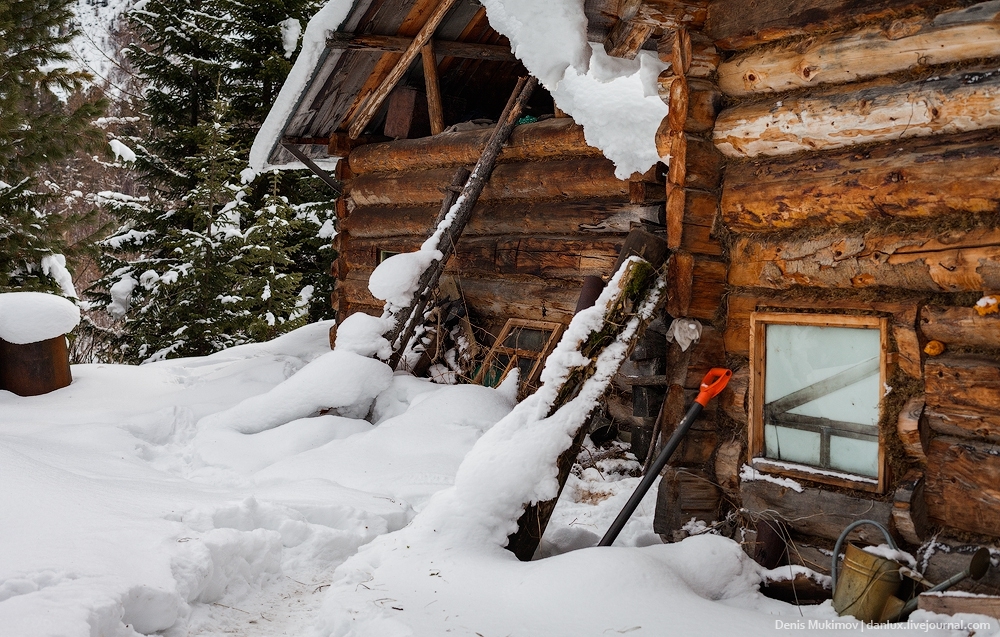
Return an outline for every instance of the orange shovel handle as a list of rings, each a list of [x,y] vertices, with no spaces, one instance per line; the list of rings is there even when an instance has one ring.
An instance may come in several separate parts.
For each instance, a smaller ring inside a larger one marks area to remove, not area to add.
[[[706,374],[701,383],[699,393],[694,401],[705,407],[709,401],[720,393],[727,385],[732,375],[732,371],[724,368],[713,368]]]

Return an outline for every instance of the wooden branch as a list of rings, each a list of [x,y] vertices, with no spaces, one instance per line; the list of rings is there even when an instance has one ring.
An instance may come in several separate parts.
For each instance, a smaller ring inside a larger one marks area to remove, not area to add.
[[[550,417],[575,398],[597,371],[595,362],[608,346],[621,339],[626,329],[636,327],[631,337],[625,340],[627,350],[641,335],[647,319],[639,315],[641,308],[657,304],[663,289],[662,281],[650,264],[640,259],[624,263],[616,292],[616,297],[608,307],[600,327],[592,331],[589,336],[581,340],[578,351],[586,363],[573,368],[552,392],[554,399],[548,406],[545,416]],[[525,509],[518,522],[518,530],[509,536],[506,548],[523,561],[530,561],[538,546],[587,432],[586,423],[589,419],[589,413],[581,417],[571,445],[555,460],[559,487],[556,497],[548,501],[535,503],[525,502]],[[610,374],[602,378],[593,394],[600,395],[610,382]],[[596,406],[596,398],[590,408]]]
[[[918,137],[974,131],[1000,126],[1000,74],[967,73],[900,85],[884,83],[853,92],[830,92],[782,101],[740,106],[723,111],[718,117],[713,136],[716,145],[726,157],[750,157],[794,154],[803,151],[825,150]]]
[[[416,291],[408,306],[395,313],[396,326],[385,335],[394,348],[388,362],[391,368],[395,368],[407,347],[417,326],[423,319],[423,312],[431,292],[436,285],[474,208],[493,170],[502,145],[509,137],[524,107],[538,83],[536,78],[530,77],[519,80],[482,154],[464,185],[453,210],[442,210],[435,232],[441,230],[441,235],[437,248],[443,256],[431,264],[420,277]]]
[[[725,50],[742,50],[764,43],[804,34],[831,31],[842,31],[851,27],[879,20],[916,14],[922,11],[959,6],[964,3],[956,0],[873,0],[862,2],[855,0],[802,0],[790,5],[788,0],[762,0],[752,3],[741,0],[714,0],[710,5],[704,32],[715,41],[717,46]]]
[[[633,20],[618,20],[603,43],[605,51],[609,56],[633,60],[653,32],[654,26]]]
[[[948,307],[928,305],[922,308],[920,315],[920,330],[926,339],[939,341],[947,345],[966,347],[985,347],[1000,348],[1000,319],[997,315],[981,316],[971,307]]]
[[[1000,145],[993,135],[967,134],[950,138],[915,139],[903,144],[886,145],[860,152],[812,155],[796,160],[733,164],[727,167],[721,205],[723,219],[727,226],[738,232],[766,232],[809,225],[826,226],[890,217],[926,217],[958,212],[992,213],[1000,208]]]
[[[358,138],[378,112],[384,101],[402,78],[425,44],[433,35],[437,27],[457,0],[441,0],[424,25],[417,34],[388,75],[354,115],[348,128],[351,138]]]
[[[823,84],[839,84],[882,76],[912,68],[1000,56],[1000,7],[991,1],[955,11],[945,12],[933,18],[907,23],[907,30],[901,34],[892,29],[867,27],[847,34],[841,32],[817,36],[806,42],[797,42],[747,53],[726,61],[718,69],[719,86],[727,95],[740,96],[766,92],[777,92]]]
[[[357,34],[336,32],[329,35],[326,48],[335,49],[403,53],[413,44],[414,38],[368,34]],[[515,62],[516,58],[508,46],[501,45],[435,40],[436,53],[444,57],[510,62]]]
[[[626,198],[581,201],[577,202],[543,201],[512,202],[502,201],[478,204],[464,232],[465,236],[575,236],[579,238],[627,234],[633,225],[645,222],[663,225],[663,205],[631,205]],[[356,208],[341,226],[355,238],[390,239],[394,237],[426,237],[427,229],[432,226],[439,206],[391,207],[381,206]]]
[[[421,49],[429,116],[432,136],[440,134],[445,129],[443,106],[436,58],[433,41],[429,41]]]
[[[877,230],[860,233],[833,232],[807,239],[779,239],[739,238],[732,249],[729,285],[785,289],[798,285],[821,288],[856,288],[884,286],[900,289],[939,292],[952,292],[1000,288],[1000,228],[982,227],[976,229],[945,232],[924,231],[895,234]]]
[[[358,175],[374,172],[400,172],[474,164],[492,134],[492,128],[444,133],[430,138],[391,141],[379,144],[370,144],[354,150],[349,158],[352,171]],[[516,127],[498,158],[498,164],[549,159],[598,158],[603,156],[600,150],[587,144],[582,127],[568,118],[555,118]]]
[[[484,202],[543,200],[561,200],[565,201],[620,197],[629,198],[629,182],[620,180],[615,176],[613,162],[603,158],[587,158],[562,161],[510,163],[497,166],[480,199]],[[380,174],[370,173],[358,176],[352,181],[351,196],[356,206],[405,206],[437,204],[441,199],[441,185],[448,182],[454,168],[440,168],[430,170]]]

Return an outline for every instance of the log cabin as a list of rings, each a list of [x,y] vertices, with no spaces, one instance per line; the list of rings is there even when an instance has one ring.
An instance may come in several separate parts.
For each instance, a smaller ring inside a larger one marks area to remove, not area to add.
[[[729,366],[736,374],[721,399],[706,409],[661,477],[655,529],[667,542],[685,537],[694,519],[746,541],[749,553],[772,565],[784,559],[826,573],[831,545],[846,524],[863,517],[883,523],[902,546],[917,555],[927,578],[936,582],[961,569],[976,546],[1000,547],[1000,315],[995,312],[1000,284],[1000,1],[989,0],[586,0],[587,36],[613,56],[630,59],[645,49],[668,65],[658,79],[660,97],[670,108],[654,139],[663,163],[622,180],[577,124],[540,90],[530,102],[532,121],[515,128],[448,266],[449,285],[459,291],[475,341],[490,347],[509,320],[567,325],[586,277],[607,277],[631,229],[642,227],[669,247],[667,304],[615,381],[604,411],[641,459],[671,432],[709,367]],[[339,187],[335,307],[341,320],[354,312],[383,312],[367,287],[368,276],[386,255],[412,250],[426,237],[456,168],[474,164],[490,131],[476,125],[496,119],[518,76],[528,74],[475,0],[357,0],[325,52],[268,154],[269,165],[335,166],[331,182]],[[700,327],[700,339],[686,350],[665,337],[676,320]],[[978,592],[1000,592],[1000,569],[968,587]],[[780,542],[780,551],[766,546],[765,535]]]

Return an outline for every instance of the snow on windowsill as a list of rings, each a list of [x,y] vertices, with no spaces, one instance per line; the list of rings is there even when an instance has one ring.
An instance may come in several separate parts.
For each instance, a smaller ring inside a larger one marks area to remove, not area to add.
[[[739,479],[744,482],[755,481],[763,481],[770,482],[783,487],[790,488],[800,493],[803,491],[803,487],[797,482],[788,478],[781,478],[767,474],[761,472],[751,465],[744,464],[741,469]]]
[[[828,470],[801,464],[784,462],[767,458],[755,458],[753,461],[755,465],[760,464],[765,468],[770,467],[781,469],[786,469],[816,475],[833,477],[850,481],[874,485],[878,485],[878,479],[835,471]]]

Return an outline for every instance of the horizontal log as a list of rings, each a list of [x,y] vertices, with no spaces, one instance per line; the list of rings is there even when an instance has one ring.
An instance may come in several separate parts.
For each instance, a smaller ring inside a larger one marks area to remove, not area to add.
[[[552,321],[568,324],[574,313],[582,282],[557,279],[541,279],[529,277],[506,277],[498,279],[478,278],[462,274],[456,277],[464,299],[476,325],[482,322],[502,322],[509,318]],[[357,268],[337,287],[351,306],[381,307],[368,290],[367,284],[371,269]]]
[[[362,34],[334,32],[327,37],[327,48],[334,50],[352,50],[402,53],[412,44],[413,38],[372,34]],[[511,62],[517,61],[509,46],[503,45],[434,40],[433,43],[435,54],[444,57]]]
[[[953,292],[1000,288],[1000,230],[991,226],[972,229],[941,232],[926,231],[898,234],[872,230],[852,233],[833,232],[806,239],[738,238],[732,251],[728,282],[734,286],[786,289],[795,286],[826,288],[860,288],[878,286],[933,292]]]
[[[495,168],[480,197],[481,202],[508,200],[576,200],[606,198],[629,195],[629,181],[620,180],[615,176],[613,163],[603,158],[560,161],[502,164]],[[351,184],[350,195],[356,206],[422,205],[439,204],[443,198],[443,190],[452,180],[454,168],[437,168],[428,170],[393,173],[368,173],[355,178]]]
[[[718,116],[713,135],[716,146],[728,158],[787,155],[805,151],[829,150],[873,143],[892,142],[909,138],[976,131],[1000,126],[1000,74],[994,71],[984,73],[968,73],[903,84],[885,83],[849,92],[838,91],[784,99],[776,104],[768,102],[742,105],[724,111]]]
[[[731,164],[727,167],[721,203],[723,222],[736,232],[766,232],[809,225],[829,226],[885,217],[918,217],[937,216],[955,212],[992,213],[1000,208],[1000,140],[993,136],[976,133],[946,138],[915,139],[901,145],[884,145],[863,151],[811,155],[801,159]]]
[[[815,488],[806,488],[801,492],[763,480],[743,481],[740,488],[744,507],[752,513],[761,514],[770,519],[772,515],[786,524],[790,529],[805,535],[832,540],[836,540],[847,525],[861,518],[874,520],[888,527],[891,514],[892,503]],[[860,527],[857,532],[864,541],[877,544],[885,541],[878,530],[871,527]]]
[[[603,45],[607,55],[631,60],[635,58],[639,51],[652,34],[655,27],[639,21],[631,20],[619,20],[614,25],[605,40]]]
[[[487,128],[469,131],[448,132],[426,138],[392,141],[355,148],[348,159],[352,170],[357,175],[374,172],[397,172],[475,164],[494,129]],[[498,158],[498,163],[507,163],[546,159],[578,157],[602,157],[601,151],[587,144],[582,126],[577,125],[571,118],[553,118],[534,123],[517,126]]]
[[[1000,440],[1000,360],[988,356],[948,354],[929,358],[925,363],[925,391],[928,422],[933,430],[946,434],[982,438],[996,442]]]
[[[664,224],[664,207],[660,205],[632,205],[623,200],[591,200],[582,202],[527,202],[515,204],[500,202],[478,204],[469,222],[462,236],[536,235],[581,235],[627,234],[633,225],[645,222]],[[426,236],[436,220],[439,206],[418,207],[358,207],[342,225],[355,237],[368,238],[407,236]]]
[[[923,308],[920,314],[920,329],[927,340],[936,340],[950,346],[1000,348],[1000,316],[996,315],[981,316],[971,307],[949,307],[928,305]]]
[[[602,276],[612,272],[625,237],[597,237],[590,240],[562,237],[464,237],[456,246],[455,255],[449,263],[448,272],[479,276],[518,275],[580,279],[586,276]],[[423,241],[424,237],[396,237],[392,238],[364,239],[353,238],[341,256],[353,267],[375,267],[379,262],[379,255],[383,250],[395,253],[415,251]]]
[[[714,129],[722,104],[722,93],[714,83],[701,79],[687,79],[680,76],[672,75],[670,71],[665,71],[658,77],[659,94],[661,98],[669,107],[668,116],[668,127],[675,132],[685,131],[692,133],[702,133]]]
[[[804,34],[843,30],[873,21],[915,14],[924,11],[956,7],[965,4],[962,0],[801,0],[791,4],[786,0],[758,0],[752,3],[741,0],[714,0],[710,5],[704,31],[723,50],[742,50],[761,44]]]
[[[688,27],[697,30],[703,26],[707,17],[709,0],[643,0],[636,12],[634,20],[646,23],[658,29],[674,29],[682,27]]]
[[[947,527],[995,537],[1000,536],[1000,453],[992,443],[982,443],[943,436],[937,436],[930,441],[927,455],[928,459],[926,474],[925,499],[930,520],[934,523]]]
[[[668,248],[675,249],[680,247],[684,240],[684,228],[688,226],[699,226],[711,230],[714,226],[718,210],[718,196],[713,193],[699,190],[680,188],[671,188],[669,192],[665,211],[666,219]]]
[[[668,265],[667,313],[674,317],[686,317],[709,321],[714,320],[722,301],[725,290],[726,264],[706,257],[697,257],[690,253],[677,251],[673,253]]]
[[[720,185],[722,178],[723,157],[709,140],[687,134],[670,131],[668,115],[661,123],[655,138],[658,151],[661,158],[669,157],[667,179],[667,183],[675,187],[683,187],[707,190],[713,190]]]
[[[740,96],[768,92],[778,92],[823,84],[839,84],[877,77],[913,68],[1000,56],[1000,6],[992,1],[906,23],[906,31],[899,33],[896,29],[867,27],[853,32],[818,35],[810,39],[754,51],[735,57],[718,66],[718,84],[727,95]]]

